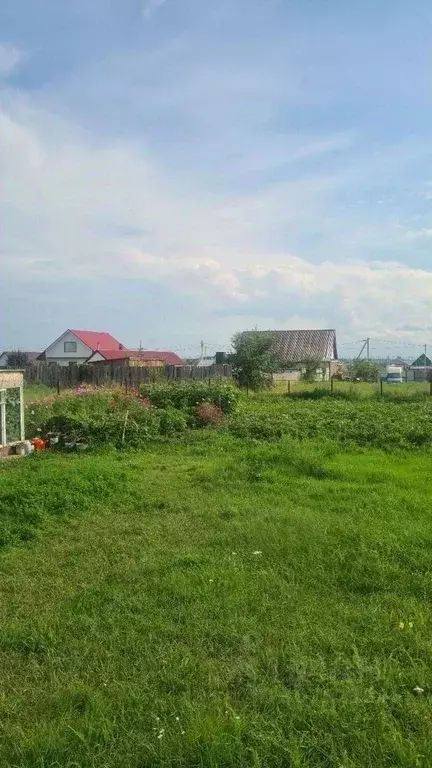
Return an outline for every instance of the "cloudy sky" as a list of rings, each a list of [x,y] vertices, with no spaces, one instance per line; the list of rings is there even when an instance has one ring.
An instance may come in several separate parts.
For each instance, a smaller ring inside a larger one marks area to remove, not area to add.
[[[337,327],[340,344],[373,336],[376,348],[413,353],[432,340],[432,86],[430,51],[432,12],[429,0],[362,0],[147,0],[16,0],[0,3],[0,347],[44,348],[68,326],[110,331],[127,345],[172,348],[192,355],[202,338],[210,349],[226,347],[234,330],[248,328]]]

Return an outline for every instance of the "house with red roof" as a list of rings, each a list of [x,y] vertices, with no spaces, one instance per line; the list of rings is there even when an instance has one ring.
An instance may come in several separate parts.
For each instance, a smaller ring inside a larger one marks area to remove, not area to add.
[[[115,350],[98,349],[87,360],[88,363],[101,365],[110,363],[116,365],[142,367],[162,367],[166,365],[179,366],[183,366],[184,362],[177,354],[171,351],[155,351],[131,350],[123,348]]]
[[[123,345],[110,334],[106,332],[101,332],[69,329],[48,346],[42,354],[37,357],[38,361],[43,361],[55,363],[61,366],[67,366],[71,363],[81,364],[87,361],[91,355],[101,349],[112,352],[123,350]]]

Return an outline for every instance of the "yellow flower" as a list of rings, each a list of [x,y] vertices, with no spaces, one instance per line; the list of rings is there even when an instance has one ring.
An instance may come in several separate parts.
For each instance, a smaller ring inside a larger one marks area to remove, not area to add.
[[[404,629],[404,625],[405,626],[403,621],[400,621],[399,624],[399,629]]]

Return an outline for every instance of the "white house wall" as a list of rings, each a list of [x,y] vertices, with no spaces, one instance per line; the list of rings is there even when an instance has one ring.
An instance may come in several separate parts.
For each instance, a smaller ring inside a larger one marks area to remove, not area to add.
[[[88,361],[89,362],[95,362],[104,361],[106,358],[98,352],[95,352]]]
[[[67,332],[61,338],[46,349],[46,360],[49,362],[55,362],[61,365],[67,365],[71,362],[81,363],[86,361],[92,353],[92,350],[86,345],[81,342],[74,334]],[[77,344],[75,353],[64,351],[64,344],[67,342],[74,342]]]

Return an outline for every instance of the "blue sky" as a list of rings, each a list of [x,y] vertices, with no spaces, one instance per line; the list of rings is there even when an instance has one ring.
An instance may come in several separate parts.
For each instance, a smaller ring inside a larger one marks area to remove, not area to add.
[[[342,353],[358,349],[347,344],[372,335],[376,350],[415,355],[424,343],[432,344],[432,130],[430,44],[432,13],[429,0],[417,0],[413,9],[405,1],[277,0],[76,0],[72,2],[18,0],[0,7],[0,203],[2,214],[0,305],[0,347],[44,348],[68,326],[110,331],[127,345],[174,348],[186,355],[196,352],[202,338],[210,349],[226,347],[233,332],[244,328],[337,327]]]

